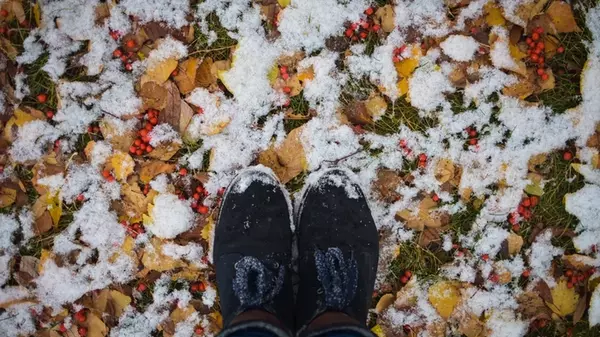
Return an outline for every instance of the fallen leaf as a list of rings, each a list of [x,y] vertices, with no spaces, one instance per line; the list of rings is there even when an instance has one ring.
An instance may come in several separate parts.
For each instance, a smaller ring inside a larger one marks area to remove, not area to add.
[[[291,2],[291,0],[277,0],[277,1],[282,8],[284,8],[288,6]]]
[[[47,209],[50,214],[51,217],[55,228],[57,228],[63,211],[62,208],[62,202],[59,197],[59,193],[58,192],[53,194],[48,194],[46,195],[47,205]]]
[[[372,117],[367,110],[366,105],[364,101],[355,101],[347,105],[343,110],[349,121],[353,124],[364,125],[373,123]]]
[[[572,254],[568,255],[563,255],[562,260],[567,268],[576,270],[581,271],[586,271],[590,269],[596,265],[596,259],[585,255],[577,254]]]
[[[15,279],[19,285],[26,287],[35,279],[39,276],[38,269],[39,260],[35,257],[31,256],[21,256],[19,262],[18,271],[14,275]]]
[[[507,239],[508,243],[508,253],[513,256],[520,252],[521,249],[524,243],[524,241],[522,237],[516,234],[512,233],[510,233]]]
[[[386,337],[386,335],[383,330],[381,326],[377,324],[371,328],[371,333],[372,331],[374,335],[378,337]]]
[[[504,26],[506,23],[502,10],[499,6],[492,2],[488,2],[484,7],[485,19],[486,23],[490,26]]]
[[[379,314],[381,313],[391,305],[393,304],[395,300],[395,296],[392,294],[384,294],[380,299],[377,304],[375,308],[375,312]]]
[[[217,78],[216,73],[213,73],[212,69],[213,65],[213,61],[211,57],[206,57],[198,67],[195,80],[197,85],[201,87],[207,88],[211,85],[217,83]]]
[[[397,72],[400,77],[406,78],[410,77],[419,64],[419,57],[415,56],[411,57],[409,57],[404,59],[399,62],[395,63],[395,67]]]
[[[582,319],[585,312],[587,308],[587,296],[582,296],[579,300],[577,304],[576,308],[573,314],[573,324],[577,324]]]
[[[151,203],[154,194],[149,193],[148,195],[144,195],[137,184],[134,179],[130,179],[128,182],[121,185],[122,204],[124,212],[131,222],[136,222],[140,220],[143,214],[147,213],[148,209],[148,204]]]
[[[128,296],[116,290],[111,290],[110,293],[110,297],[113,304],[114,310],[114,314],[116,317],[120,317],[124,310],[128,307],[131,302],[131,298]]]
[[[461,299],[460,292],[456,284],[456,283],[448,281],[439,281],[428,288],[428,297],[429,301],[443,319],[448,319]]]
[[[576,292],[574,287],[569,288],[567,285],[567,281],[566,278],[562,277],[554,288],[551,289],[552,303],[546,303],[551,310],[556,314],[561,317],[565,317],[574,313],[576,309],[579,298],[579,294]]]
[[[543,188],[538,184],[530,184],[525,187],[524,191],[528,194],[536,196],[542,196],[544,193]]]
[[[458,329],[461,334],[467,337],[482,337],[486,335],[485,330],[486,330],[485,323],[478,319],[478,317],[471,313],[465,312],[461,314],[461,316],[457,318],[458,324]]]
[[[47,232],[53,228],[53,223],[52,218],[47,210],[47,203],[46,198],[41,197],[37,199],[32,208],[34,215],[35,220],[34,223],[34,231],[37,236],[41,235]]]
[[[176,85],[172,81],[167,81],[164,86],[168,93],[165,106],[158,119],[160,123],[167,123],[172,126],[173,130],[179,130],[182,110],[186,109],[186,117],[189,113],[189,111],[193,111],[186,102],[181,99],[180,93]]]
[[[0,50],[10,59],[14,61],[16,58],[18,54],[17,50],[8,39],[5,38],[0,36]]]
[[[144,111],[151,108],[161,110],[166,107],[167,101],[167,97],[169,94],[168,90],[164,87],[157,83],[152,81],[142,84],[139,94],[143,101],[144,107]]]
[[[379,194],[380,198],[384,201],[389,203],[394,202],[400,199],[401,195],[397,191],[398,187],[399,187],[403,180],[401,174],[393,170],[384,169],[380,169],[377,173],[377,178],[373,184],[373,190]]]
[[[196,77],[199,60],[196,58],[190,58],[179,64],[178,68],[179,70],[177,74],[173,78],[174,81],[179,89],[180,93],[184,95],[192,91],[195,87]]]
[[[156,161],[148,161],[142,164],[139,172],[141,181],[146,184],[150,182],[153,178],[160,174],[165,173],[171,173],[175,171],[176,165],[167,163],[162,161],[154,160]]]
[[[90,311],[87,315],[87,319],[85,323],[86,323],[88,331],[87,333],[87,337],[104,337],[108,334],[108,329],[102,320]]]
[[[147,245],[147,247],[144,251],[142,256],[141,261],[144,267],[150,270],[155,270],[161,272],[170,270],[181,267],[186,267],[186,263],[179,259],[176,259],[166,255],[162,254],[162,241],[155,237],[151,239],[151,245]]]
[[[300,138],[300,134],[302,133],[303,127],[299,127],[291,131],[280,146],[276,148],[271,147],[271,148],[259,154],[258,162],[266,166],[271,168],[283,184],[288,182],[306,169],[307,165],[304,150]]]
[[[395,27],[394,10],[392,6],[388,4],[382,7],[378,8],[375,14],[374,22],[379,24],[384,32],[388,33],[393,31]]]
[[[108,302],[109,296],[109,290],[107,289],[102,289],[102,290],[92,293],[92,308],[96,310],[97,312],[102,313],[105,311]]]
[[[8,188],[4,187],[0,187],[0,208],[3,208],[11,206],[15,201],[16,200],[17,192],[15,189]]]
[[[452,161],[448,159],[441,159],[437,162],[435,170],[435,176],[438,181],[443,184],[443,183],[447,182],[451,179],[454,178],[455,170],[454,165]]]
[[[137,137],[136,130],[132,129],[124,129],[118,125],[115,119],[109,116],[106,116],[100,121],[99,126],[102,134],[105,140],[108,141],[115,150],[119,150],[123,152],[128,152],[131,145]]]
[[[371,96],[365,103],[366,110],[373,119],[376,120],[385,114],[388,106],[386,100],[377,94],[372,94]]]
[[[127,153],[119,151],[114,151],[113,155],[111,156],[110,161],[116,179],[122,181],[126,180],[128,176],[134,172],[135,163],[132,157]]]
[[[552,314],[549,308],[545,305],[544,301],[541,296],[537,293],[532,291],[527,291],[519,295],[516,299],[518,305],[517,312],[519,313],[526,319],[534,320],[535,319],[550,319]],[[550,294],[550,290],[548,288],[548,294]]]
[[[581,32],[581,30],[578,26],[576,21],[570,4],[566,2],[562,1],[555,0],[551,4],[546,13],[556,28],[557,32],[560,33]]]
[[[11,1],[11,8],[12,12],[19,23],[26,21],[27,18],[22,4],[21,1]]]
[[[181,143],[177,142],[171,142],[166,144],[161,144],[151,152],[148,156],[151,158],[165,161],[169,160],[178,152],[181,147]]]
[[[140,80],[142,84],[149,82],[154,82],[160,85],[167,81],[171,75],[172,72],[177,68],[178,64],[177,59],[173,58],[169,58],[162,61],[152,65],[148,67],[145,73]]]
[[[548,79],[544,80],[541,78],[538,79],[539,83],[540,90],[537,92],[540,93],[546,91],[551,90],[555,88],[555,77],[551,68],[547,68],[549,69],[546,69],[546,74],[548,75]]]

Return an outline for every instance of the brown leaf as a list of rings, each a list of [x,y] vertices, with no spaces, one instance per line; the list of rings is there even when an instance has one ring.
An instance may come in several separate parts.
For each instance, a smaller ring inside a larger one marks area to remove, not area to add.
[[[196,58],[190,58],[179,64],[178,69],[178,73],[173,78],[178,87],[180,92],[184,95],[192,91],[195,87],[195,83],[198,65],[199,60]]]
[[[109,3],[99,3],[95,8],[95,23],[98,25],[102,25],[105,19],[110,17],[110,8],[108,4]]]
[[[39,260],[35,257],[31,256],[21,256],[18,269],[18,272],[14,274],[15,279],[19,285],[26,287],[30,284],[30,282],[39,276],[38,269]]]
[[[87,316],[86,324],[88,329],[87,337],[103,337],[107,335],[108,331],[107,327],[102,320],[93,313],[89,312]]]
[[[11,7],[13,14],[14,12],[15,17],[19,23],[26,21],[27,18],[22,4],[21,1],[11,1]]]
[[[538,293],[534,292],[524,292],[517,297],[518,308],[517,311],[526,319],[550,319],[552,314],[550,310],[546,306],[542,297]],[[548,288],[548,296],[551,296],[550,291]]]
[[[130,147],[136,138],[136,130],[128,130],[124,131],[116,125],[113,118],[109,117],[104,117],[99,124],[101,132],[105,140],[108,141],[115,150],[119,150],[123,152],[128,152]]]
[[[164,87],[153,81],[149,81],[142,85],[139,94],[143,101],[144,106],[144,110],[151,108],[161,110],[167,105],[167,98],[169,95],[169,91]],[[159,117],[163,115],[161,114]]]
[[[17,194],[17,190],[15,189],[4,187],[0,187],[0,208],[4,208],[10,206],[15,202]]]
[[[389,203],[394,202],[400,199],[401,195],[397,192],[397,188],[399,187],[403,180],[400,174],[393,170],[384,169],[380,169],[377,173],[377,180],[373,184],[373,188],[376,193],[378,193],[381,199],[382,200]]]
[[[352,124],[364,125],[373,123],[372,117],[368,112],[364,101],[355,101],[349,104],[345,107],[344,112],[348,119]]]
[[[558,33],[581,32],[581,30],[577,24],[570,4],[564,1],[554,0],[546,12],[550,19],[554,24]]]
[[[419,241],[418,243],[421,247],[425,248],[429,248],[433,251],[436,245],[439,247],[441,240],[441,233],[447,230],[447,225],[446,227],[434,228],[427,228],[423,231],[419,237]]]
[[[8,39],[5,38],[0,36],[0,49],[9,59],[14,60],[15,60],[18,54],[17,50]]]
[[[303,127],[299,127],[291,131],[281,145],[277,148],[271,148],[259,154],[258,162],[266,166],[271,168],[283,184],[288,182],[306,169],[306,159],[300,138]]]
[[[539,296],[546,302],[551,303],[553,302],[552,298],[552,294],[550,289],[547,283],[543,280],[539,280],[537,285],[535,286],[534,290],[538,292]]]
[[[394,8],[389,4],[379,8],[375,13],[375,20],[374,18],[375,23],[379,23],[381,26],[383,31],[387,33],[394,31],[395,26],[394,13]]]
[[[130,219],[136,220],[141,219],[143,214],[147,212],[148,208],[148,204],[152,201],[153,196],[150,192],[148,195],[144,195],[136,182],[137,177],[133,176],[128,180],[128,182],[121,185],[122,205],[126,214],[126,216]]]
[[[597,264],[594,258],[585,255],[577,254],[572,254],[570,255],[563,255],[562,260],[567,268],[576,270],[581,271],[586,271],[590,269]]]
[[[524,241],[522,237],[516,234],[512,233],[510,233],[507,239],[508,243],[508,253],[513,256],[519,253],[523,245]]]
[[[176,142],[172,142],[167,144],[161,144],[148,155],[151,159],[152,158],[165,161],[169,160],[178,152],[181,147],[181,144]]]
[[[172,126],[174,130],[179,130],[180,124],[180,120],[181,112],[183,104],[187,104],[181,99],[180,93],[177,87],[173,82],[169,81],[170,82],[165,83],[165,87],[168,92],[165,108],[164,109],[159,116],[159,123],[167,123]]]
[[[577,324],[582,318],[587,308],[587,294],[585,295],[580,297],[580,298],[574,313],[573,314],[573,324]]]
[[[211,85],[217,83],[217,78],[216,73],[212,73],[213,62],[212,58],[208,57],[203,60],[203,62],[199,66],[197,70],[195,80],[197,85],[201,87],[207,88]]]
[[[384,294],[380,299],[377,304],[375,308],[375,312],[379,314],[381,313],[391,305],[393,304],[395,300],[395,296],[392,294]]]
[[[141,181],[146,184],[148,183],[156,176],[163,173],[172,173],[175,169],[176,166],[173,164],[169,164],[162,161],[154,160],[156,161],[148,161],[142,164],[139,172]]]

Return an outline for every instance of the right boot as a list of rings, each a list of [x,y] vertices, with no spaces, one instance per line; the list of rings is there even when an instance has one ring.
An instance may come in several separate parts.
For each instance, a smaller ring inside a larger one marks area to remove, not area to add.
[[[352,180],[352,173],[339,169],[331,169],[323,172],[318,172],[308,178],[296,216],[298,247],[298,271],[300,279],[296,307],[296,330],[298,336],[315,336],[329,331],[350,330],[362,336],[373,336],[366,326],[366,321],[371,301],[376,276],[379,254],[378,233],[366,199],[359,185]],[[326,330],[312,331],[309,327],[310,323],[322,314],[333,312],[344,313],[357,324],[338,323],[329,325]]]

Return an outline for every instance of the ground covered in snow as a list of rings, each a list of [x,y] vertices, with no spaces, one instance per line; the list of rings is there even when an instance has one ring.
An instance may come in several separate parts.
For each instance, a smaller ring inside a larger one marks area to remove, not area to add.
[[[378,277],[368,324],[378,336],[600,336],[600,159],[600,4],[594,0],[374,0],[180,0],[160,1],[38,0],[0,0],[0,331],[7,336],[215,336],[222,327],[212,261],[212,239],[223,190],[241,169],[259,164],[274,171],[295,201],[310,173],[336,166],[352,170],[367,196],[381,237]]]

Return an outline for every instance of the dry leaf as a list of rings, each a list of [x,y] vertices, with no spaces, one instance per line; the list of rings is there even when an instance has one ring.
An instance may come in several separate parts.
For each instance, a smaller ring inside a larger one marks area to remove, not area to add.
[[[162,254],[162,241],[155,237],[151,239],[151,247],[149,246],[145,249],[141,261],[145,268],[149,270],[155,270],[161,272],[170,270],[181,267],[187,267],[186,263],[179,259],[175,259],[166,255]]]
[[[147,195],[144,195],[135,181],[135,179],[131,179],[126,183],[122,184],[121,188],[122,202],[123,209],[126,213],[127,217],[133,221],[139,221],[142,217],[142,215],[148,211],[148,204],[152,201],[155,194],[151,192]]]
[[[577,254],[573,254],[569,255],[563,255],[562,258],[563,263],[565,264],[567,268],[576,270],[581,271],[586,271],[590,269],[596,265],[596,259],[585,255]]]
[[[448,320],[461,298],[460,292],[455,282],[445,281],[439,281],[428,288],[428,297],[429,301],[441,317]]]
[[[372,117],[367,110],[366,106],[364,101],[355,101],[349,104],[344,108],[344,112],[348,119],[352,124],[364,125],[373,123]]]
[[[197,85],[201,87],[207,88],[211,85],[217,83],[217,77],[215,72],[214,74],[212,70],[213,64],[213,60],[209,56],[202,61],[197,70],[195,80]]]
[[[150,81],[142,84],[139,94],[143,101],[144,107],[144,111],[151,108],[161,110],[166,107],[167,101],[167,97],[169,93],[167,89],[156,82]]]
[[[579,300],[579,296],[573,287],[569,288],[566,283],[568,283],[566,278],[562,277],[554,288],[551,289],[552,303],[546,303],[551,310],[560,317],[564,317],[574,313],[576,309]]]
[[[187,103],[182,100],[180,93],[177,87],[173,82],[169,81],[164,86],[168,93],[166,103],[164,109],[159,116],[159,123],[168,123],[175,130],[179,130],[181,113]],[[192,110],[188,105],[186,109]],[[185,113],[189,115],[189,111]]]
[[[534,292],[524,292],[518,296],[516,300],[519,306],[518,307],[517,312],[521,314],[525,319],[551,319],[551,312],[540,295]],[[550,291],[548,288],[548,294]]]
[[[146,184],[150,182],[153,178],[160,174],[165,173],[172,173],[175,169],[176,165],[165,163],[166,162],[155,160],[157,161],[152,161],[146,162],[142,164],[139,172],[141,181]]]
[[[111,290],[110,293],[110,297],[113,304],[114,310],[114,314],[116,317],[120,317],[124,310],[131,302],[131,298],[128,296],[116,290]]]
[[[482,321],[478,319],[478,317],[471,313],[463,312],[460,317],[457,318],[458,324],[458,329],[461,334],[467,337],[482,337],[486,335],[485,330],[486,329],[485,325]]]
[[[127,153],[119,151],[114,151],[113,155],[111,156],[110,161],[116,179],[123,181],[127,179],[128,176],[134,172],[135,163],[132,157]]]
[[[553,72],[551,68],[547,68],[549,69],[546,69],[546,74],[548,75],[548,79],[546,80],[539,78],[538,79],[539,86],[540,90],[535,93],[540,93],[546,91],[551,90],[555,88],[555,78],[553,74]]]
[[[546,13],[556,28],[558,33],[581,32],[581,30],[577,24],[570,4],[564,1],[554,0],[551,4]]]
[[[152,158],[165,161],[169,160],[178,152],[181,147],[181,143],[177,142],[172,142],[167,144],[161,144],[151,152],[148,156]]]
[[[516,234],[512,233],[510,233],[507,239],[508,243],[508,253],[513,256],[520,252],[521,249],[524,243],[524,241],[522,237]]]
[[[115,119],[110,117],[105,117],[100,121],[99,126],[102,134],[105,140],[108,141],[115,150],[119,150],[123,152],[128,152],[131,145],[137,137],[136,131],[133,129],[122,130],[116,123]]]
[[[451,160],[447,159],[442,159],[437,162],[435,170],[435,176],[437,180],[441,183],[443,183],[447,182],[451,179],[454,178],[455,170],[454,165]]]
[[[303,128],[299,127],[291,131],[281,145],[277,148],[271,148],[261,153],[258,159],[259,163],[271,168],[283,184],[288,182],[306,169],[307,164],[305,155],[300,138]]]
[[[0,208],[3,208],[11,206],[15,201],[16,200],[17,192],[15,189],[13,189],[5,187],[1,187],[0,190]]]
[[[17,50],[12,44],[9,40],[1,36],[0,37],[0,50],[10,59],[14,61],[16,58],[18,54]]]
[[[173,77],[173,79],[179,89],[180,93],[184,95],[192,91],[195,87],[196,77],[199,60],[196,58],[190,58],[179,64],[179,70],[177,75]]]
[[[366,110],[373,119],[376,120],[385,114],[388,106],[386,100],[377,94],[372,94],[371,96],[365,103]]]
[[[582,296],[579,301],[573,314],[573,324],[577,324],[582,318],[584,314],[587,307],[587,296]]]
[[[492,2],[488,2],[484,7],[485,19],[486,23],[490,26],[504,26],[506,22],[505,18],[504,18],[502,10],[499,6]]]
[[[401,195],[397,191],[398,187],[399,187],[403,180],[400,174],[393,170],[384,169],[380,169],[377,173],[377,180],[373,184],[373,190],[378,193],[381,199],[386,202],[394,202],[400,199]]]
[[[419,237],[418,243],[421,247],[425,248],[434,247],[437,243],[438,247],[441,242],[441,233],[447,230],[448,226],[437,228],[425,228]]]
[[[172,72],[177,68],[178,64],[177,60],[174,58],[168,58],[156,64],[149,66],[145,73],[140,80],[143,85],[147,82],[154,82],[160,85],[167,81],[171,75]]]
[[[14,275],[16,281],[20,285],[25,287],[29,285],[31,281],[35,279],[39,276],[38,269],[39,260],[35,257],[31,256],[21,256],[20,259],[18,270]]]
[[[399,62],[395,63],[395,67],[397,72],[400,77],[406,78],[410,77],[414,71],[418,66],[420,57],[416,56],[406,58],[402,60]]]
[[[62,215],[62,201],[60,200],[58,192],[54,194],[47,194],[46,197],[47,205],[47,209],[52,219],[54,226],[54,227],[58,227],[59,222]]]
[[[394,8],[389,4],[379,8],[375,13],[374,22],[380,24],[383,31],[387,33],[394,31],[395,26],[394,13]]]
[[[384,294],[380,299],[377,304],[375,308],[375,312],[379,314],[381,313],[391,305],[393,304],[395,300],[395,296],[392,294]]]
[[[86,324],[88,329],[87,337],[103,337],[107,335],[108,329],[102,320],[93,313],[89,312],[87,316]]]

